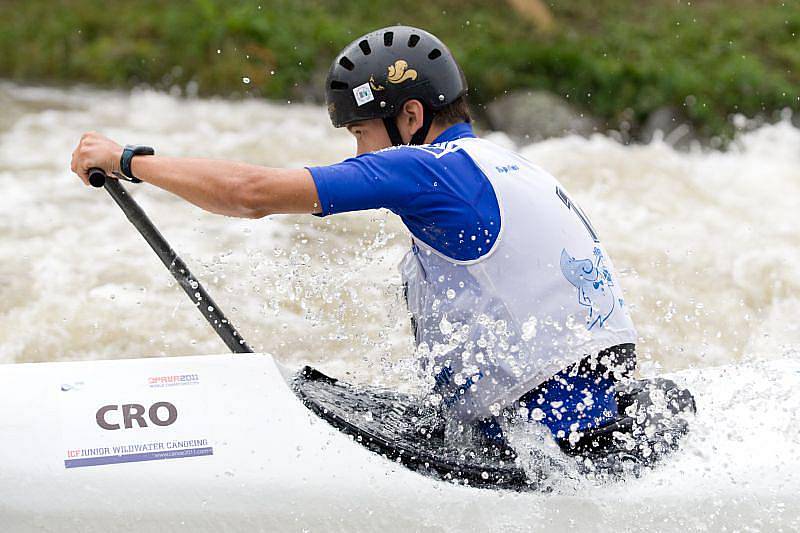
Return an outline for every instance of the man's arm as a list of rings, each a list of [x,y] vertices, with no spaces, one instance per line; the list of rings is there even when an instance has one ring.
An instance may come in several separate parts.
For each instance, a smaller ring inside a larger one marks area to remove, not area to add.
[[[230,216],[246,218],[259,218],[272,214],[305,213],[320,213],[316,187],[309,171],[305,169],[285,169],[264,167],[228,161],[182,158],[168,158],[156,156],[139,156],[132,159],[132,172],[141,180],[173,193],[210,212]]]
[[[316,187],[309,171],[305,169],[281,169],[264,167],[229,161],[151,156],[137,156],[132,159],[132,172],[139,179],[173,193],[206,210],[214,213],[243,218],[259,218],[270,214],[287,213],[320,213]],[[73,153],[72,169],[88,186],[88,169],[95,167],[100,168],[110,174],[118,169],[122,146],[96,133],[86,133]]]

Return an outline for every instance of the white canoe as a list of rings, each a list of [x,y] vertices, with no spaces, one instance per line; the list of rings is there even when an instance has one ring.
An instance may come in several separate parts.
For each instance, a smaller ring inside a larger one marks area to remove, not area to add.
[[[639,478],[604,486],[579,485],[549,494],[500,491],[456,486],[419,475],[368,451],[308,411],[286,384],[288,373],[268,355],[212,356],[4,365],[0,366],[0,531],[408,531],[542,530],[553,531],[641,530],[680,531],[735,529],[800,530],[800,362],[787,360],[682,373],[672,377],[694,391],[700,411],[682,449],[662,465]]]

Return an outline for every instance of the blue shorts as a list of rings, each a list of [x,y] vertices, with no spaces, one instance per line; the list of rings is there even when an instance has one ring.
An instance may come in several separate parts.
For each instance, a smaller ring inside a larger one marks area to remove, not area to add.
[[[527,408],[528,419],[541,422],[546,425],[557,439],[565,439],[571,431],[580,431],[603,426],[617,417],[618,411],[615,395],[614,380],[608,371],[603,372],[600,368],[593,369],[579,365],[579,372],[573,367],[563,370],[524,395],[519,401]]]
[[[525,407],[528,421],[543,423],[558,441],[566,439],[572,431],[581,431],[606,425],[617,417],[618,409],[615,397],[614,380],[610,372],[601,366],[593,368],[585,364],[576,364],[558,373],[521,397],[514,407]],[[495,417],[491,417],[478,422],[479,428],[490,441],[501,443],[505,440],[500,426]]]

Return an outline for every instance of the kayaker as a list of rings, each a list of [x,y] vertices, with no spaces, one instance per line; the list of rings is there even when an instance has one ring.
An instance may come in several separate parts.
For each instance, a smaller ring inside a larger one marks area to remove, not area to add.
[[[122,146],[97,133],[85,133],[73,154],[72,169],[88,185],[88,169],[97,166],[111,175],[145,182],[173,193],[206,210],[228,216],[256,218],[279,213],[307,213],[322,216],[384,207],[399,216],[411,234],[411,246],[400,267],[420,358],[432,376],[446,415],[498,442],[504,440],[500,412],[547,426],[562,446],[616,419],[615,382],[634,368],[636,334],[612,263],[586,215],[556,178],[515,153],[474,135],[467,100],[467,83],[451,52],[438,38],[420,29],[396,25],[357,38],[334,60],[325,85],[328,110],[334,126],[347,128],[357,141],[357,155],[335,165],[294,169],[269,168],[236,162],[155,156],[148,146]]]

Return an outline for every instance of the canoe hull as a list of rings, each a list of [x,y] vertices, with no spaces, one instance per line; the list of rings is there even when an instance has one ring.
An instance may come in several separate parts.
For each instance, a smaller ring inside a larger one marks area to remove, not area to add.
[[[268,355],[209,356],[7,365],[0,365],[0,531],[327,531],[472,530],[492,528],[506,531],[687,530],[753,527],[790,530],[800,528],[800,468],[796,458],[800,420],[800,362],[788,360],[685,372],[673,377],[696,393],[699,413],[682,448],[672,459],[642,477],[606,486],[566,486],[552,494],[520,493],[455,486],[414,473],[363,448],[306,409],[287,385],[287,373]]]
[[[154,523],[216,527],[286,526],[288,517],[300,515],[311,494],[320,493],[319,501],[336,501],[344,483],[358,481],[354,493],[379,491],[398,484],[431,485],[435,482],[391,464],[357,445],[306,409],[288,388],[282,369],[267,355],[225,355],[84,362],[7,365],[0,367],[0,386],[4,399],[0,408],[0,455],[4,463],[0,472],[0,507],[5,522],[28,527],[62,525],[83,530],[106,530],[111,525]]]

